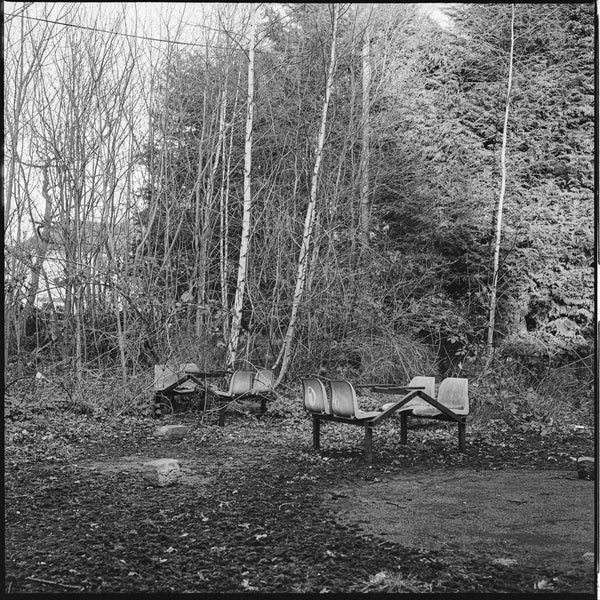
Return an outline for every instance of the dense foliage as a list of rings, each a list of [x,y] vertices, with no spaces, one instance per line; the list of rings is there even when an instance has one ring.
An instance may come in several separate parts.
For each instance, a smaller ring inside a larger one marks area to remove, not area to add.
[[[425,342],[451,370],[468,354],[472,355],[484,337],[489,300],[491,243],[499,183],[498,157],[506,96],[507,52],[510,18],[508,5],[464,5],[454,14],[456,33],[444,32],[406,7],[375,6],[370,16],[372,69],[375,82],[370,112],[371,137],[370,174],[372,213],[370,248],[358,244],[358,167],[361,150],[361,55],[366,17],[348,8],[343,19],[334,98],[322,177],[310,283],[298,345],[297,368],[370,368],[370,361],[382,361],[376,345],[393,339]],[[526,357],[548,354],[559,361],[589,354],[592,335],[592,154],[593,104],[592,5],[518,5],[516,13],[516,73],[510,109],[508,149],[509,187],[502,243],[499,316],[496,338],[510,354]],[[259,81],[253,154],[256,213],[252,241],[252,271],[246,320],[251,333],[262,332],[276,351],[289,311],[295,258],[309,186],[326,55],[329,8],[324,5],[290,5],[284,22],[275,11],[267,11],[264,26],[267,51],[258,56]],[[200,58],[186,53],[174,61],[163,98],[178,119],[166,131],[179,142],[168,155],[173,166],[162,173],[172,179],[163,191],[172,201],[190,188],[197,175],[198,138],[191,133],[205,127],[206,101],[218,104],[216,92],[195,82],[218,82]],[[228,174],[233,188],[229,231],[223,232],[214,220],[204,226],[213,263],[206,265],[209,281],[218,282],[216,250],[225,232],[234,263],[240,213],[240,168]],[[178,273],[180,294],[194,277],[190,270],[194,221],[189,218],[173,227],[186,250],[176,256],[185,266]],[[243,150],[241,136],[232,137],[233,164],[241,164]],[[220,88],[233,97],[232,85],[243,89],[243,71]],[[264,344],[248,359],[268,362]],[[220,291],[215,283],[207,298],[218,308]],[[207,191],[212,172],[204,168],[201,187]],[[236,280],[228,277],[227,297]],[[186,88],[182,94],[172,94],[181,84]]]
[[[453,26],[442,29],[411,5],[342,5],[337,38],[337,57],[305,291],[301,302],[290,378],[305,372],[383,379],[406,378],[418,373],[481,375],[489,312],[494,230],[500,181],[499,158],[506,98],[511,6],[506,4],[462,4],[451,10]],[[144,167],[145,183],[131,194],[139,227],[102,284],[115,292],[101,315],[82,316],[97,326],[103,318],[103,353],[89,349],[90,356],[119,359],[124,369],[148,368],[154,361],[195,361],[215,368],[223,363],[236,285],[243,202],[244,133],[248,57],[239,37],[223,27],[212,50],[173,46],[163,53],[148,98],[150,131],[136,160]],[[593,340],[593,4],[516,4],[515,73],[509,108],[507,194],[504,211],[495,340],[497,375],[503,382],[518,370],[520,386],[539,388],[552,368],[576,364],[577,376],[588,382]],[[300,243],[310,191],[332,31],[333,7],[323,4],[293,4],[261,7],[255,69],[256,83],[252,155],[252,228],[239,360],[269,366],[275,364],[290,317]],[[366,162],[368,166],[369,231],[361,231]],[[366,98],[362,77],[369,66],[371,91]],[[91,346],[84,332],[81,348]]]

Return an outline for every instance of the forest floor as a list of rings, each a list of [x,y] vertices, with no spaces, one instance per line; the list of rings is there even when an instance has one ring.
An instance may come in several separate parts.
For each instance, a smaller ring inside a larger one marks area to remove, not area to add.
[[[374,461],[370,466],[362,460],[362,428],[339,424],[322,424],[321,452],[313,452],[310,420],[300,412],[272,411],[260,419],[250,414],[229,416],[223,429],[191,411],[156,420],[146,417],[105,418],[46,411],[9,414],[5,430],[5,593],[147,592],[520,592],[581,593],[595,598],[594,525],[594,482],[577,478],[575,458],[595,455],[592,428],[576,434],[569,423],[540,432],[497,419],[467,424],[467,453],[457,453],[456,427],[434,421],[409,427],[408,446],[399,445],[399,422],[393,418],[374,430]],[[176,486],[154,489],[140,476],[143,462],[160,458],[178,458],[183,475]],[[152,435],[163,424],[187,424],[195,428],[182,440],[170,441]]]

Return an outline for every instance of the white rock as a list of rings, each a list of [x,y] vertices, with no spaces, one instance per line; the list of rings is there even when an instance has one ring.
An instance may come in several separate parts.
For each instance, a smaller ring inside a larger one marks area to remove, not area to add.
[[[587,552],[582,555],[583,559],[589,562],[593,562],[595,558],[595,556],[593,552]]]
[[[179,462],[175,459],[158,459],[143,464],[143,470],[142,474],[145,480],[155,487],[164,487],[177,484],[180,474]]]
[[[495,564],[509,567],[518,564],[518,562],[516,559],[508,558],[497,558],[491,561],[493,562],[491,563]]]
[[[163,437],[168,440],[182,439],[186,436],[190,429],[188,426],[180,425],[166,425],[159,428],[154,434],[157,437]]]

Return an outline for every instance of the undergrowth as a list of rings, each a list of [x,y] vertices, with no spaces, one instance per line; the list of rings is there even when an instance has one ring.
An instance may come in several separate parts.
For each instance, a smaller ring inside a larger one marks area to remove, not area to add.
[[[470,422],[484,422],[499,418],[519,431],[545,434],[563,422],[592,425],[594,416],[593,373],[584,361],[555,368],[532,370],[524,365],[500,357],[484,365],[473,365],[451,375],[469,378]],[[5,418],[12,420],[26,420],[37,414],[60,412],[89,415],[94,418],[120,419],[125,416],[145,416],[150,414],[154,395],[152,368],[142,369],[124,379],[120,368],[85,369],[78,375],[58,364],[48,364],[41,370],[32,369],[19,376],[14,368],[5,371]],[[398,381],[408,381],[413,374],[435,374],[433,366],[427,362],[427,356],[414,348],[412,353],[405,352],[405,362],[398,359],[405,348],[402,339],[397,339],[395,345],[389,341],[370,346],[372,352],[362,360],[366,370],[359,373],[341,369],[320,374],[327,378],[346,378],[354,383]],[[268,413],[272,418],[304,419],[301,394],[300,376],[296,373],[277,387],[276,398],[268,404]],[[390,399],[373,397],[367,390],[358,389],[359,405],[366,410],[376,409]],[[195,355],[190,349],[182,350],[170,356],[176,362],[192,362]],[[187,410],[197,405],[197,398],[193,399],[175,410]],[[444,378],[438,374],[437,384]],[[250,405],[245,412],[254,412]]]

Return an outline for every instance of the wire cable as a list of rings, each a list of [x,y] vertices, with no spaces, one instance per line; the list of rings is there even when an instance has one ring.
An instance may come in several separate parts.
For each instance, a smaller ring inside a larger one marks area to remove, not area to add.
[[[18,13],[5,13],[5,16],[12,17],[22,16],[24,18],[31,20],[86,30],[113,35],[139,39],[161,43],[170,43],[185,46],[207,48],[229,50],[236,49],[232,46],[223,46],[211,44],[203,44],[191,42],[185,42],[145,36],[134,34],[113,31],[87,26],[68,23],[27,15],[23,15],[24,10]],[[262,54],[275,55],[279,55],[278,52],[256,48],[255,51]],[[245,53],[244,47],[231,37],[225,29],[223,32],[238,45],[238,49]],[[213,31],[217,30],[201,25],[195,25]],[[324,47],[325,43],[324,41],[318,44],[319,49]],[[301,64],[299,63],[289,63],[292,64]],[[32,4],[31,2],[28,7]]]
[[[209,44],[202,44],[198,43],[177,41],[139,35],[135,34],[125,33],[96,28],[82,25],[78,25],[31,16],[27,15],[23,15],[26,19],[69,27],[81,29],[114,35],[140,39],[162,43],[168,43],[186,46],[231,50],[233,47],[228,47]],[[6,16],[13,17],[21,16],[23,13],[5,13]]]

